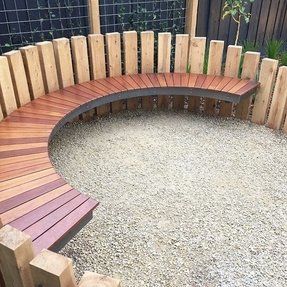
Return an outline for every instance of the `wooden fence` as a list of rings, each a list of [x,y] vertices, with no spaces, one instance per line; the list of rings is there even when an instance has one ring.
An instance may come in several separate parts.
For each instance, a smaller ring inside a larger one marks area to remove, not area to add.
[[[208,59],[205,57],[206,51],[206,38],[194,37],[187,35],[176,35],[175,61],[171,64],[171,33],[160,33],[156,44],[153,31],[142,32],[139,37],[135,31],[124,32],[123,39],[123,52],[120,33],[110,33],[105,36],[98,34],[91,35],[87,38],[83,36],[72,37],[71,41],[64,38],[56,40],[22,48],[18,51],[10,52],[0,57],[0,120],[6,117],[16,109],[41,96],[62,88],[96,79],[125,74],[150,73],[155,72],[161,73],[170,72],[172,66],[176,72],[203,74],[206,65],[207,74],[213,76],[220,75],[253,79],[258,78],[261,84],[254,101],[248,99],[235,107],[229,103],[223,102],[219,103],[209,99],[204,101],[197,97],[183,97],[171,98],[167,96],[158,96],[156,105],[152,98],[146,97],[142,99],[114,102],[111,110],[109,105],[102,106],[97,111],[97,115],[107,114],[111,111],[115,112],[125,109],[133,110],[139,107],[150,110],[154,108],[167,109],[171,107],[175,109],[186,109],[190,111],[204,113],[209,115],[232,116],[242,119],[249,119],[256,124],[264,124],[273,129],[287,131],[286,111],[287,95],[287,67],[278,67],[278,61],[264,58],[260,63],[260,54],[255,52],[247,52],[242,57],[242,47],[228,46],[226,60],[223,64],[223,53],[225,42],[216,40],[210,43]],[[8,287],[13,286],[49,286],[54,287],[61,286],[76,286],[70,260],[62,256],[46,251],[35,257],[33,251],[30,238],[9,226],[5,226],[0,232],[0,264],[3,275]],[[79,286],[92,286],[94,280],[105,280],[112,283],[102,286],[119,286],[119,282],[112,279],[91,274],[87,274]],[[157,49],[157,60],[153,58]],[[36,285],[31,285],[32,279]]]
[[[252,15],[249,24],[243,23],[240,32],[240,39],[241,43],[245,40],[258,43],[259,47],[262,47],[267,40],[272,39],[278,39],[287,40],[287,0],[255,0],[254,4],[249,4],[247,10]],[[222,10],[225,0],[200,0],[198,8],[197,27],[197,36],[201,36],[208,37],[208,39],[217,39],[225,41],[226,44],[234,44],[237,26],[236,23],[229,17],[222,21]]]

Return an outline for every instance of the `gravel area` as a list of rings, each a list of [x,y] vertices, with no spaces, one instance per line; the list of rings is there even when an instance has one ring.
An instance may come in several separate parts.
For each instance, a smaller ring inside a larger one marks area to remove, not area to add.
[[[113,117],[86,123],[73,123],[62,129],[50,145],[51,157],[57,169],[70,184],[79,190],[99,200],[101,204],[96,210],[92,221],[62,249],[61,253],[73,258],[78,277],[85,270],[94,271],[122,279],[123,287],[233,286],[287,286],[287,137],[263,127],[237,121],[202,117],[184,113],[162,112],[147,113],[143,112],[130,113],[126,112]]]

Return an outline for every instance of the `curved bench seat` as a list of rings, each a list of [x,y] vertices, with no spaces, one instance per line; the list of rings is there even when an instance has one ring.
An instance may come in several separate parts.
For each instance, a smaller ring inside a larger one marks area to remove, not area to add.
[[[64,237],[67,239],[91,218],[93,210],[99,203],[75,190],[58,175],[50,161],[48,151],[48,144],[59,128],[79,115],[96,107],[119,100],[124,99],[156,95],[179,95],[207,97],[237,103],[254,93],[258,86],[258,82],[220,76],[212,76],[189,74],[178,74],[143,74],[101,79],[69,87],[38,98],[13,112],[0,123],[0,218],[3,224],[9,224],[31,235],[36,252],[46,248],[58,249],[64,241]]]

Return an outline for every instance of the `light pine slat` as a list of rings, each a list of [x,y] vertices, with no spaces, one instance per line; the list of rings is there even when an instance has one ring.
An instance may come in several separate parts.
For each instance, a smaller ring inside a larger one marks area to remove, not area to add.
[[[122,75],[122,71],[121,50],[121,41],[120,34],[116,32],[114,33],[107,33],[106,36],[107,57],[108,63],[108,73],[110,77],[114,77]],[[112,112],[115,113],[125,109],[125,101],[120,100],[122,101],[117,101],[112,103]]]
[[[240,63],[241,62],[242,48],[241,46],[235,46],[231,45],[228,47],[226,59],[225,66],[224,76],[232,77],[234,78],[238,78]],[[220,108],[219,115],[223,117],[229,117],[232,115],[233,107],[233,103],[222,101],[221,104]]]
[[[255,80],[258,72],[258,70],[260,59],[260,53],[256,52],[245,52],[244,57],[241,76],[242,79],[246,79]],[[252,101],[252,97],[245,99],[240,103],[236,106],[236,112],[235,114],[236,118],[242,119],[243,120],[247,120],[249,115],[250,107]]]
[[[280,70],[279,71],[277,77],[275,88],[272,99],[270,110],[268,117],[267,124],[268,127],[273,129],[278,130],[281,128],[286,115],[287,93],[287,66],[283,66],[278,69]]]
[[[176,37],[175,57],[174,72],[177,73],[187,73],[188,59],[189,36],[188,34],[177,34]],[[173,108],[176,110],[180,110],[184,109],[184,96],[177,96],[173,98]]]
[[[124,65],[125,73],[126,75],[130,75],[137,74],[138,72],[138,45],[137,32],[135,31],[128,31],[123,33],[123,37],[124,57]],[[138,98],[134,98],[132,99],[128,99],[127,102],[127,109],[130,110],[136,110],[138,107],[139,103],[139,99]]]
[[[159,33],[158,36],[158,69],[157,67],[158,73],[168,73],[170,72],[171,58],[171,33]],[[168,109],[169,103],[169,96],[158,96],[158,108],[161,109]]]
[[[91,78],[94,80],[104,78],[106,77],[106,64],[105,57],[104,40],[104,36],[100,34],[91,34],[88,36],[89,52],[90,59],[91,73]]]
[[[74,85],[74,75],[73,71],[72,60],[70,44],[69,40],[65,38],[59,38],[61,39],[57,39],[53,40],[53,44],[55,55],[57,69],[60,88],[65,88]]]
[[[0,56],[0,103],[2,107],[3,113],[6,116],[10,114],[15,110],[17,109],[17,105],[14,90],[8,62],[7,58],[3,56]]]
[[[12,78],[13,85],[17,103],[19,107],[24,105],[31,101],[29,89],[25,70],[24,65],[23,59],[20,51],[11,51],[4,54],[7,57],[9,65]]]
[[[30,93],[32,98],[35,99],[45,94],[45,91],[43,78],[41,68],[39,55],[38,50],[36,46],[29,46],[21,48],[20,49],[24,62],[24,64],[27,76]]]
[[[146,32],[141,32],[141,73],[143,74],[150,73],[154,73],[154,32],[152,31],[144,31]],[[153,108],[153,97],[143,97],[142,100],[142,108],[145,110],[152,110]]]
[[[185,33],[190,34],[193,38],[196,34],[197,20],[198,8],[199,0],[187,0],[186,3],[186,18],[185,29]]]
[[[36,44],[39,53],[40,61],[42,72],[44,83],[44,85],[46,93],[50,93],[59,90],[59,82],[57,72],[56,64],[53,46],[52,42],[44,41],[46,42],[41,42]]]
[[[267,116],[267,113],[270,101],[275,79],[278,66],[278,61],[276,60],[266,58],[262,60],[259,78],[260,87],[259,88],[257,94],[255,98],[254,107],[252,113],[252,122],[260,125],[264,124]]]
[[[208,61],[208,67],[207,74],[210,75],[220,76],[222,72],[222,64],[224,45],[224,41],[220,41],[214,40],[210,42],[209,52]],[[204,109],[206,114],[210,115],[214,115],[215,113],[215,109],[217,101],[218,100],[212,99],[207,99],[209,98],[205,99],[205,105]]]
[[[0,121],[4,119],[4,116],[1,104],[0,105]]]
[[[82,36],[73,36],[71,39],[72,52],[75,75],[76,82],[77,84],[90,81],[90,77],[89,64],[88,55],[87,42],[86,37]]]

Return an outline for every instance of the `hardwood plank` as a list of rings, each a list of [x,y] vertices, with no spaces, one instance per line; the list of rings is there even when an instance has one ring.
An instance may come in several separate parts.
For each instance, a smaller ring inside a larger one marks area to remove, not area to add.
[[[212,90],[216,90],[215,89],[220,83],[220,82],[224,80],[224,76],[216,76],[213,80],[208,87],[208,89]]]
[[[147,88],[153,88],[154,86],[150,79],[149,78],[147,74],[141,74],[139,75],[142,81],[143,81]]]
[[[196,88],[201,88],[203,84],[206,79],[206,76],[204,75],[199,75],[197,78],[195,85]]]
[[[159,83],[157,78],[155,74],[146,74],[153,86],[154,87],[160,87],[160,83]]]
[[[172,75],[173,79],[173,83],[175,87],[181,87],[181,77],[180,73],[173,73]]]
[[[35,137],[29,138],[26,137],[22,138],[0,138],[0,145],[18,144],[30,143],[34,143],[47,142],[47,137]]]
[[[234,78],[220,91],[224,92],[228,92],[230,90],[240,82],[241,80],[237,78]]]
[[[29,155],[34,154],[43,153],[48,151],[48,147],[46,146],[42,147],[32,148],[18,150],[14,150],[2,151],[0,153],[0,159],[3,159],[8,158],[21,156],[25,155]],[[49,139],[47,138],[46,138],[47,140]]]
[[[165,79],[164,74],[156,74],[157,78],[158,81],[161,87],[167,87],[167,84]]]
[[[187,73],[182,73],[181,76],[181,86],[184,87],[188,87],[189,78],[189,74]]]
[[[208,89],[208,88],[215,78],[217,76],[212,76],[208,75],[208,77],[207,75],[201,87],[204,89]]]
[[[196,74],[190,74],[189,79],[188,87],[194,87],[196,83],[198,75]]]
[[[146,84],[144,83],[140,75],[138,74],[134,74],[136,75],[130,75],[131,78],[138,84],[141,89],[147,88]]]
[[[167,86],[172,87],[174,86],[174,83],[172,74],[168,73],[164,73],[165,81],[166,79]]]

